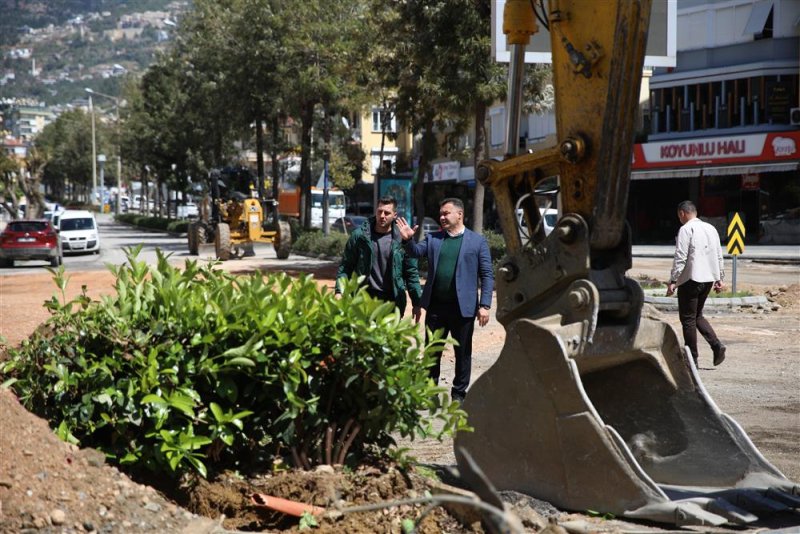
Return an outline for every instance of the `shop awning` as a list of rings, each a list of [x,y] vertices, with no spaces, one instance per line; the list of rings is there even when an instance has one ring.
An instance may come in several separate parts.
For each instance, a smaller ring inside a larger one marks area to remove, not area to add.
[[[797,170],[798,166],[798,162],[786,162],[784,163],[778,163],[757,165],[735,166],[706,167],[702,169],[703,175],[708,176],[731,175],[756,174],[768,172],[785,172]]]
[[[797,170],[800,165],[800,162],[789,162],[755,165],[740,165],[709,167],[695,167],[680,169],[669,169],[646,171],[633,171],[631,176],[632,180],[666,179],[675,178],[693,178],[702,175],[709,176],[757,174],[768,172],[787,172]]]
[[[686,178],[699,177],[701,169],[697,168],[687,168],[685,169],[653,170],[654,171],[632,171],[632,180],[666,179],[673,178]]]

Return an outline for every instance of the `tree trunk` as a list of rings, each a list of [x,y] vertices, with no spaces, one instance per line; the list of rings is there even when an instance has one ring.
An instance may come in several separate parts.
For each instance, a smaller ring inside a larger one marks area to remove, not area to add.
[[[374,180],[373,189],[373,208],[377,207],[377,202],[380,195],[380,183],[383,178],[388,177],[384,175],[385,170],[383,164],[384,158],[385,142],[387,131],[391,118],[389,112],[387,103],[384,97],[380,114],[381,130],[381,141],[379,155],[379,161]]]
[[[485,193],[485,188],[481,182],[477,180],[478,163],[486,158],[486,148],[485,144],[486,132],[486,104],[478,100],[475,106],[474,121],[475,125],[474,146],[474,157],[473,161],[475,173],[475,177],[476,185],[474,195],[473,210],[473,232],[482,233],[484,221],[483,221]]]
[[[39,152],[33,152],[29,161],[29,165],[28,172],[30,176],[26,179],[24,170],[20,168],[20,186],[27,199],[26,214],[26,218],[39,218],[43,216],[46,209],[45,202],[40,188],[45,165],[42,161]]]
[[[264,184],[265,171],[264,170],[264,157],[263,159],[264,144],[263,125],[260,113],[255,122],[256,134],[257,168],[258,186],[257,188],[260,200],[265,197]]]
[[[280,141],[280,120],[279,115],[276,114],[272,122],[272,144],[271,149],[272,171],[272,190],[273,198],[277,201],[279,197],[281,173],[280,172],[279,149],[278,149]]]
[[[302,129],[301,138],[301,157],[300,180],[301,195],[300,196],[300,218],[302,227],[307,230],[311,228],[311,134],[313,126],[314,103],[306,103],[301,112]]]
[[[417,238],[422,237],[422,225],[425,215],[425,202],[424,181],[429,169],[430,163],[434,158],[436,153],[436,142],[435,135],[433,131],[433,120],[428,120],[422,132],[420,155],[417,178],[414,188],[414,203],[415,211],[414,215],[415,221],[412,221],[412,225],[416,222],[418,228],[416,234]]]
[[[324,167],[325,178],[323,192],[322,226],[323,234],[327,236],[330,232],[329,209],[329,189],[331,186],[329,176],[329,167],[331,148],[332,128],[331,117],[326,108],[324,114],[323,133],[322,131],[324,148],[323,149]]]

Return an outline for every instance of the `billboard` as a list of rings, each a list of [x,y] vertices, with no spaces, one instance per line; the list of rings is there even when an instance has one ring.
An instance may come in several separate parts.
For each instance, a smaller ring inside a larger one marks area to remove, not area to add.
[[[397,202],[397,212],[399,217],[403,217],[408,221],[412,221],[412,208],[413,204],[412,197],[412,179],[408,178],[381,178],[379,181],[379,196],[381,197],[389,195],[395,198]]]
[[[645,67],[674,67],[676,63],[676,46],[677,0],[653,0],[645,61]],[[502,29],[505,0],[492,0],[492,54],[496,61],[506,63],[510,62],[510,49],[506,41],[506,37]],[[538,21],[539,31],[532,36],[525,53],[525,63],[551,63],[550,44],[550,34]],[[607,1],[605,0],[586,0],[590,1]]]

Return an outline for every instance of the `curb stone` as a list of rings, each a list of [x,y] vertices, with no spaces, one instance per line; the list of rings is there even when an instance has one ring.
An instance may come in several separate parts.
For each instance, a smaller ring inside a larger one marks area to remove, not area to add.
[[[764,296],[748,296],[744,297],[724,298],[709,297],[706,301],[705,307],[722,307],[733,308],[745,306],[752,307],[769,305],[768,299]],[[645,289],[645,302],[658,306],[677,307],[677,297],[669,297],[656,295],[664,292],[664,289]]]

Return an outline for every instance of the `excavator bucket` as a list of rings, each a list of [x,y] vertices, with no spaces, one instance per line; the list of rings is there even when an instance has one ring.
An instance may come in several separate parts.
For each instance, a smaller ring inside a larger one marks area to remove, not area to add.
[[[604,279],[617,269],[599,270],[589,269],[589,228],[578,215],[567,215],[544,242],[505,258],[498,276],[498,318],[506,328],[506,342],[496,363],[474,383],[463,406],[475,431],[458,433],[454,447],[463,448],[499,490],[516,490],[550,502],[559,507],[575,511],[591,510],[679,525],[747,524],[757,520],[757,514],[800,508],[800,487],[787,479],[762,456],[739,425],[716,406],[704,388],[689,352],[682,346],[674,329],[649,308],[637,283],[623,279],[624,290],[604,288],[620,286]]]

